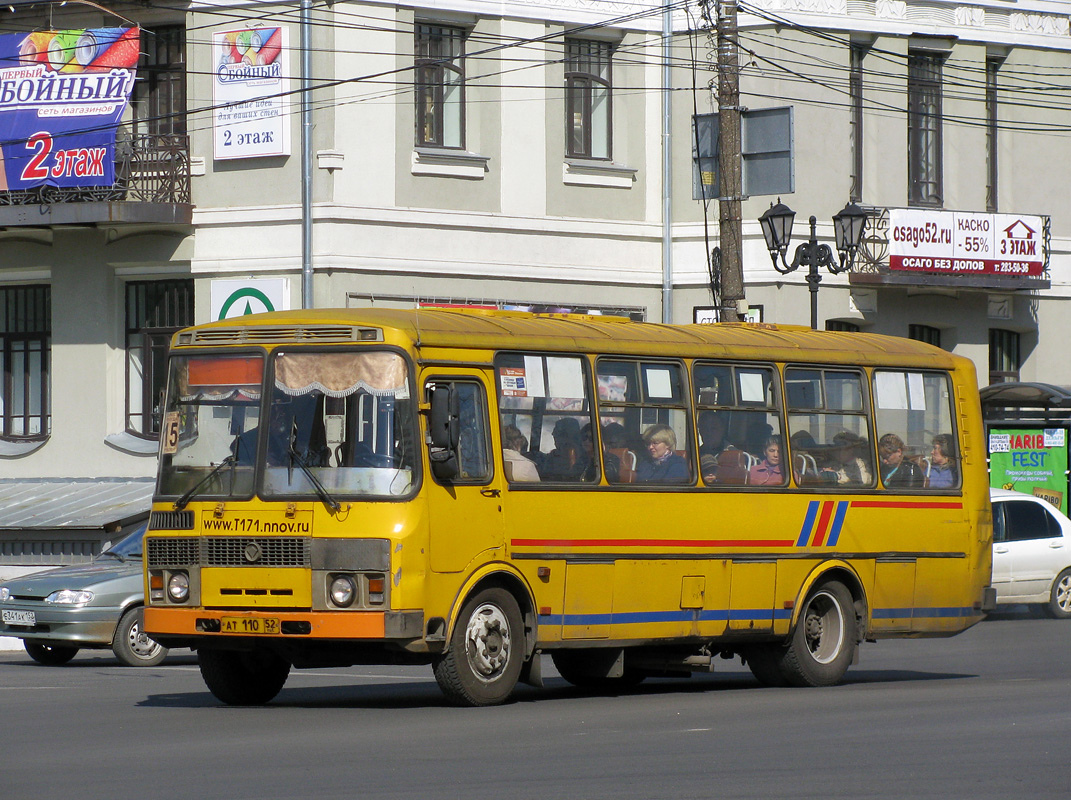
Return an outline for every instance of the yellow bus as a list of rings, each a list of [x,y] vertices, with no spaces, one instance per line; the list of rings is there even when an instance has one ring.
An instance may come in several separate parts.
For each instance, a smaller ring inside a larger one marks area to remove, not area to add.
[[[541,655],[548,654],[564,679],[579,686],[622,687],[652,676],[684,676],[738,655],[764,685],[832,685],[841,680],[864,640],[953,635],[978,622],[991,605],[991,513],[976,375],[969,360],[912,340],[760,324],[658,325],[610,317],[446,309],[279,311],[180,330],[174,337],[163,414],[159,474],[145,547],[146,581],[145,631],[166,646],[196,648],[206,686],[224,704],[265,704],[281,690],[292,668],[377,664],[429,664],[447,698],[462,705],[503,703],[521,681],[541,686]]]

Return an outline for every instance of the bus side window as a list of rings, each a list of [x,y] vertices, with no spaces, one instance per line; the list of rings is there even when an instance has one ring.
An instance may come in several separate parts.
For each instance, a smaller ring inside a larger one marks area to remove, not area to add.
[[[480,483],[488,481],[491,474],[489,457],[487,405],[481,385],[469,382],[458,382],[457,386],[460,404],[459,476],[454,482],[467,482]]]

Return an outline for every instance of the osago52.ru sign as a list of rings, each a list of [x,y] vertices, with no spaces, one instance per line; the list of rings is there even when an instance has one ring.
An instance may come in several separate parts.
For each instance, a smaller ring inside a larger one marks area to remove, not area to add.
[[[954,274],[1040,276],[1044,269],[1043,220],[1038,216],[939,211],[911,209],[890,209],[889,266],[891,270]]]

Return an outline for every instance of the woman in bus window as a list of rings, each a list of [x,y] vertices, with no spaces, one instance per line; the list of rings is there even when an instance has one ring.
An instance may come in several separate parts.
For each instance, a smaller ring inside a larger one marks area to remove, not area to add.
[[[522,454],[528,449],[528,443],[526,438],[515,425],[506,425],[502,427],[503,459],[510,465],[508,469],[509,479],[515,482],[538,482],[540,478],[535,463]]]
[[[954,488],[958,483],[958,471],[955,458],[952,437],[947,434],[937,434],[932,441],[933,445],[930,456],[931,465],[928,476],[927,487],[932,488]]]
[[[750,469],[748,481],[749,485],[783,485],[785,481],[785,473],[783,469],[781,458],[781,443],[780,436],[769,436],[763,444],[763,459]]]
[[[904,457],[905,444],[899,436],[893,433],[887,433],[880,438],[878,450],[881,463],[880,467],[882,482],[888,488],[923,488],[925,481],[922,471],[914,462]]]
[[[637,469],[637,481],[643,483],[678,483],[687,482],[690,476],[688,464],[683,457],[676,453],[676,437],[674,431],[668,425],[659,424],[649,427],[642,436],[650,459],[640,463]]]

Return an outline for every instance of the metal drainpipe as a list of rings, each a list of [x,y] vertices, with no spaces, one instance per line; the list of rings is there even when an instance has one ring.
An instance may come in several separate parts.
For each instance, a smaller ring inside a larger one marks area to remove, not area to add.
[[[312,215],[312,136],[311,79],[311,0],[301,0],[300,11],[301,69],[301,158],[302,181],[301,189],[302,239],[302,308],[308,309],[314,306],[313,290],[313,238]]]
[[[662,208],[662,271],[663,275],[662,298],[662,323],[672,323],[672,161],[671,138],[671,69],[670,64],[672,28],[672,12],[668,3],[662,13],[662,54],[663,58],[662,73]]]

